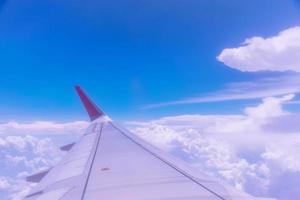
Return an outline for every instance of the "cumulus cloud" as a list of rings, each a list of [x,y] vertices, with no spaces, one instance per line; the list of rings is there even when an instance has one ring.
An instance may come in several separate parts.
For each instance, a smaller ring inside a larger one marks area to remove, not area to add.
[[[288,112],[282,106],[294,99],[293,93],[279,97],[266,97],[259,105],[245,108],[243,114],[237,115],[186,115],[165,117],[156,120],[128,122],[126,125],[136,134],[153,144],[179,157],[194,166],[238,188],[256,196],[275,197],[280,200],[295,200],[291,197],[300,196],[298,186],[300,182],[300,164],[297,158],[300,151],[300,136],[298,124],[290,119],[300,119],[297,114]],[[42,133],[50,133],[55,136],[66,131],[73,131],[78,123],[60,123],[46,122],[40,123],[36,122],[25,124],[14,122],[0,125],[1,130],[15,133],[15,135],[0,134],[0,194],[3,199],[21,200],[35,184],[25,183],[24,178],[28,175],[55,165],[62,155],[53,139],[45,137]],[[35,136],[23,134],[27,132],[36,134]],[[82,122],[83,129],[86,123]],[[280,122],[284,123],[283,127]]]
[[[275,96],[293,93],[299,93],[300,89],[300,74],[299,76],[300,68],[300,26],[296,26],[282,31],[276,36],[265,38],[258,36],[246,39],[241,46],[234,48],[225,48],[216,58],[227,66],[243,72],[256,72],[267,71],[280,72],[281,76],[275,75],[246,82],[231,83],[227,85],[222,89],[213,93],[204,94],[172,101],[153,104],[144,106],[144,108],[153,108],[165,106],[186,104],[190,104],[210,102],[219,102],[237,100],[257,99],[271,96]]]
[[[283,105],[293,99],[295,95],[291,94],[278,97],[272,97],[264,98],[261,104],[251,107],[244,108],[244,113],[240,115],[188,115],[165,117],[160,119],[144,122],[128,122],[127,125],[136,134],[153,144],[185,160],[196,167],[209,173],[225,181],[230,183],[237,188],[242,189],[256,196],[271,197],[281,200],[294,200],[295,197],[299,197],[298,186],[300,183],[299,179],[293,178],[291,182],[287,182],[288,177],[300,177],[300,166],[297,158],[300,151],[300,132],[295,129],[286,130],[282,128],[280,132],[273,132],[271,127],[277,126],[278,120],[286,119],[287,126],[299,126],[294,123],[289,124],[289,119],[296,114],[290,113],[283,109]]]
[[[50,138],[40,138],[28,135],[22,136],[10,136],[2,135],[0,138],[0,191],[1,199],[5,199],[20,200],[24,198],[24,197],[35,184],[25,182],[25,177],[29,175],[37,172],[51,167],[58,162],[62,155],[58,148]]]
[[[37,121],[29,123],[21,123],[14,121],[0,124],[0,191],[1,199],[21,200],[30,190],[35,184],[26,182],[25,177],[29,175],[51,167],[57,163],[63,154],[59,149],[59,145],[65,144],[67,142],[74,141],[83,131],[88,125],[89,123],[85,121],[77,121],[62,123],[47,121]]]
[[[252,72],[269,70],[267,71],[291,71],[300,72],[300,63],[299,59],[300,55],[300,27],[296,26],[282,31],[277,35],[272,37],[265,38],[261,37],[255,37],[249,38],[245,40],[242,46],[234,48],[227,48],[223,50],[217,58],[221,62],[230,67],[242,71],[248,71]]]

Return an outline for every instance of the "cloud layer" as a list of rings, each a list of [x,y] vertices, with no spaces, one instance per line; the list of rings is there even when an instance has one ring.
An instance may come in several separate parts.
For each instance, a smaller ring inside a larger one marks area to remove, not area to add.
[[[20,123],[13,121],[9,122],[0,124],[0,134],[20,134],[25,135],[23,134],[37,135],[44,134],[42,135],[63,134],[69,134],[67,133],[76,134],[80,134],[87,127],[89,123],[85,121],[78,121],[62,123],[58,123],[49,121],[37,121],[30,123]]]
[[[28,135],[22,136],[5,136],[1,135],[0,138],[0,191],[1,199],[5,200],[7,199],[16,200],[20,200],[24,198],[24,197],[35,184],[25,182],[25,177],[29,175],[37,172],[51,167],[58,162],[62,155],[58,148],[51,139],[46,137],[40,138]]]
[[[0,191],[1,199],[21,200],[35,184],[25,182],[25,177],[29,175],[54,166],[59,160],[63,154],[59,151],[59,146],[67,142],[74,141],[83,131],[89,123],[85,121],[78,121],[62,123],[58,123],[49,121],[37,121],[30,123],[21,123],[13,121],[0,124]]]
[[[161,103],[148,105],[143,108],[147,109],[154,108],[165,106],[177,105],[186,104],[205,103],[210,102],[220,102],[236,100],[240,100],[259,99],[272,96],[278,96],[293,93],[298,93],[300,90],[300,75],[296,74],[291,75],[285,75],[269,78],[265,78],[252,81],[244,82],[239,82],[227,84],[224,88],[218,91],[211,93],[203,94],[196,97],[187,98],[180,100]]]
[[[229,183],[238,188],[257,196],[272,197],[282,200],[293,200],[297,197],[300,198],[300,192],[298,189],[300,173],[300,163],[297,158],[300,151],[300,131],[297,124],[293,122],[290,123],[290,119],[299,116],[288,112],[283,109],[283,105],[293,99],[294,95],[292,94],[279,97],[271,97],[265,98],[261,104],[253,107],[248,107],[244,109],[244,114],[238,115],[184,115],[180,116],[166,117],[148,122],[129,122],[130,129],[141,137],[155,145],[185,160],[191,164]],[[279,131],[273,132],[279,121],[284,121],[285,125]],[[284,129],[291,126],[295,126],[294,128]]]
[[[300,163],[298,157],[300,150],[300,130],[297,119],[300,119],[300,115],[286,111],[282,106],[293,100],[294,95],[290,94],[279,97],[265,97],[259,105],[245,108],[243,114],[237,115],[186,115],[167,117],[145,122],[133,121],[127,123],[128,127],[135,133],[149,142],[169,152],[211,175],[229,183],[239,189],[244,190],[256,196],[271,197],[281,200],[293,200],[300,195],[298,188],[300,184]],[[15,135],[0,134],[0,194],[3,199],[9,199],[18,200],[28,193],[33,184],[29,184],[24,181],[25,176],[52,166],[61,158],[62,154],[58,149],[58,142],[53,139],[48,138],[50,132],[54,138],[60,133],[65,136],[73,129],[81,126],[73,126],[79,122],[72,122],[63,124],[50,122],[22,124],[15,122],[0,125],[3,131],[13,131]],[[21,134],[25,132],[33,131],[34,136]]]
[[[291,71],[300,72],[300,27],[296,26],[288,29],[281,32],[277,35],[269,38],[255,37],[249,38],[245,40],[242,46],[234,48],[227,48],[223,50],[217,58],[218,60],[222,62],[226,65],[232,68],[242,71],[256,72],[257,71],[281,71],[281,72],[290,70]]]

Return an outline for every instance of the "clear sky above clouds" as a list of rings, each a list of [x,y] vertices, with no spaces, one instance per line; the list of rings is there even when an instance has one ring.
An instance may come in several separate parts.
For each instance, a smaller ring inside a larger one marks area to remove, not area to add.
[[[73,85],[80,84],[114,117],[120,119],[152,118],[165,115],[191,113],[216,113],[241,112],[244,102],[204,104],[183,105],[153,109],[140,109],[150,105],[196,97],[224,89],[233,82],[250,81],[272,76],[272,73],[246,73],[230,68],[217,60],[217,56],[226,48],[237,47],[247,39],[254,36],[271,37],[286,29],[297,25],[300,18],[300,6],[298,1],[282,0],[257,0],[245,1],[235,0],[229,1],[221,0],[183,1],[179,0],[153,1],[139,1],[135,0],[123,1],[99,1],[89,0],[85,1],[73,0],[68,1],[50,0],[41,1],[35,0],[26,1],[1,0],[0,29],[0,68],[1,72],[0,89],[2,96],[0,100],[1,120],[29,120],[46,119],[58,120],[86,119],[73,90]]]
[[[5,199],[21,200],[32,186],[24,181],[25,176],[54,165],[63,154],[57,150],[59,146],[75,140],[88,123],[86,115],[73,89],[74,84],[82,85],[93,99],[114,119],[120,120],[127,127],[149,142],[186,161],[190,164],[230,184],[255,196],[270,197],[280,200],[291,200],[300,199],[300,164],[299,160],[300,144],[299,114],[300,68],[300,1],[296,0],[178,0],[153,1],[123,0],[98,1],[92,0],[29,0],[25,1],[11,0],[0,0],[0,191],[0,195]]]

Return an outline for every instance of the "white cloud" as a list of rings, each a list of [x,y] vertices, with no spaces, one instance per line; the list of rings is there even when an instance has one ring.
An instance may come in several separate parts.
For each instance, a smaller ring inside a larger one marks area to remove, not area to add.
[[[236,100],[240,100],[259,99],[272,96],[278,96],[293,93],[298,93],[300,90],[300,77],[297,73],[292,75],[287,75],[279,76],[271,78],[266,78],[253,81],[232,83],[226,85],[225,88],[220,90],[213,93],[203,94],[196,97],[187,98],[179,100],[168,102],[153,104],[145,106],[146,109],[172,105],[191,104],[213,102],[220,102]]]
[[[48,168],[51,167],[57,163],[63,154],[50,138],[40,138],[28,135],[24,136],[8,136],[2,135],[0,138],[0,183],[0,191],[1,199],[7,199],[20,200],[24,198],[24,197],[35,184],[25,182],[25,177],[29,175]]]
[[[297,195],[297,187],[300,183],[298,179],[294,178],[293,182],[285,184],[284,192],[281,184],[292,177],[300,177],[300,164],[297,160],[300,149],[300,129],[285,129],[292,126],[298,127],[298,123],[290,123],[291,118],[295,119],[295,115],[284,110],[282,105],[293,100],[294,95],[290,94],[279,97],[270,97],[263,99],[261,105],[245,108],[244,114],[238,115],[187,115],[166,117],[148,122],[129,122],[127,125],[142,138],[185,160],[191,164],[239,188],[258,196],[265,196],[276,197],[280,200],[295,200],[289,197]],[[41,133],[50,133],[54,136],[67,130],[72,131],[82,126],[75,123],[33,123],[23,124],[15,122],[0,125],[4,132],[9,131],[16,133],[15,135],[0,134],[0,194],[5,199],[21,200],[34,185],[24,182],[25,176],[52,166],[60,159],[61,153],[51,138],[47,138]],[[37,134],[37,136],[21,135],[25,132]],[[278,129],[279,121],[283,122],[285,126]],[[274,133],[272,127],[280,130]]]
[[[262,119],[267,119],[267,118],[280,116],[286,114],[287,112],[283,110],[282,105],[285,102],[289,101],[293,99],[295,95],[293,94],[289,94],[278,98],[270,97],[263,99],[263,103],[255,107],[248,107],[245,109],[245,113],[255,119],[255,118]]]
[[[258,37],[254,37],[246,39],[242,46],[235,48],[225,48],[217,58],[221,62],[230,67],[242,71],[251,71],[251,72],[268,70],[269,71],[285,71],[292,70],[290,71],[300,72],[300,27],[296,26],[288,29],[281,32],[277,35],[272,37],[266,38]]]
[[[181,158],[193,165],[229,183],[254,195],[259,196],[278,198],[280,200],[295,200],[291,197],[299,196],[298,187],[300,181],[294,177],[292,182],[288,182],[290,176],[295,177],[300,177],[300,165],[298,159],[300,148],[300,129],[291,128],[287,129],[283,128],[276,132],[273,132],[271,127],[278,127],[278,121],[283,121],[287,127],[292,126],[298,127],[298,123],[290,123],[290,119],[294,118],[295,114],[285,111],[282,106],[293,99],[294,95],[287,95],[279,97],[270,97],[263,99],[263,102],[257,106],[244,108],[244,114],[238,115],[189,115],[166,117],[148,122],[128,122],[127,124],[132,131],[149,142],[160,147]]]
[[[239,119],[230,122],[226,121],[222,123],[218,123],[216,126],[212,127],[210,131],[213,132],[215,131],[219,133],[245,132],[253,131],[254,132],[261,131],[263,125],[266,124],[276,117],[280,117],[288,114],[288,112],[283,110],[282,105],[286,102],[293,99],[294,95],[290,94],[291,95],[286,95],[278,98],[272,97],[265,98],[261,104],[257,106],[253,107],[246,107],[244,111],[245,115]]]
[[[30,123],[21,123],[13,121],[0,124],[0,191],[1,199],[6,199],[21,200],[30,190],[35,185],[31,183],[28,183],[24,180],[26,176],[51,167],[57,163],[61,157],[62,153],[56,143],[64,144],[64,142],[69,142],[68,139],[75,138],[82,134],[89,123],[85,121],[78,121],[62,123],[58,123],[49,121],[37,121]],[[65,137],[58,137],[61,135]],[[52,139],[48,138],[50,135]]]
[[[10,187],[9,181],[2,177],[0,177],[0,189],[6,189]]]
[[[11,122],[0,124],[0,134],[23,134],[21,135],[28,134],[61,134],[65,133],[80,134],[87,127],[89,123],[85,121],[78,121],[63,123],[59,123],[48,121],[37,121],[30,123],[20,123],[13,121],[9,121]]]
[[[234,48],[225,48],[217,57],[217,59],[229,67],[236,69],[243,72],[248,72],[271,71],[281,72],[281,76],[273,76],[247,82],[241,82],[228,84],[222,89],[213,93],[204,94],[193,97],[185,98],[168,102],[164,102],[155,104],[147,105],[143,108],[151,108],[174,105],[202,103],[209,102],[217,102],[237,100],[257,99],[266,97],[282,95],[292,93],[300,93],[300,58],[300,26],[296,26],[283,31],[277,35],[269,38],[253,37],[245,40],[242,46]],[[282,72],[293,71],[286,73]]]

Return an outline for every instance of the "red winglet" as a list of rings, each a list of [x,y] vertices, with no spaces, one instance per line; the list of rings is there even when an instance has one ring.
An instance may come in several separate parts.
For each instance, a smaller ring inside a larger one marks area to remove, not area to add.
[[[80,87],[81,86],[75,86],[75,88],[82,102],[83,103],[86,110],[87,111],[91,121],[93,121],[101,116],[105,115],[90,99]]]

